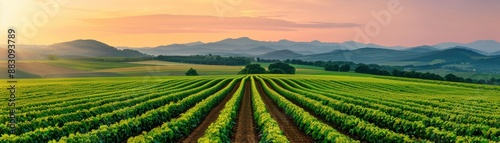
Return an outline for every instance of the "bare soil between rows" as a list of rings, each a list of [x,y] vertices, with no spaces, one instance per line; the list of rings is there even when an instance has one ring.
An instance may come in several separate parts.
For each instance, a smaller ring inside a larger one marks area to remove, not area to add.
[[[205,132],[208,128],[211,123],[215,122],[215,121],[218,117],[222,109],[224,109],[225,104],[233,97],[240,85],[240,82],[238,82],[231,91],[231,92],[227,94],[225,98],[213,109],[211,111],[204,119],[200,125],[187,137],[183,139],[179,140],[179,142],[186,143],[193,143],[197,142],[197,140],[203,136]]]
[[[294,104],[298,106],[303,109],[311,115],[317,119],[321,122],[325,124],[329,125],[335,129],[340,133],[345,134],[343,135],[349,136],[349,137],[362,142],[362,143],[366,143],[368,141],[362,140],[361,141],[361,137],[357,135],[349,134],[349,132],[345,130],[342,130],[339,126],[332,124],[331,124],[324,119],[319,115],[313,111],[307,108],[305,108],[297,103],[285,97],[288,100]],[[266,82],[266,85],[273,90],[276,91],[270,84]],[[282,84],[276,83],[279,87],[284,88]]]
[[[259,141],[258,136],[258,132],[253,118],[253,114],[251,100],[251,89],[250,91],[251,86],[249,81],[248,80],[245,84],[244,93],[242,101],[237,117],[236,125],[234,129],[234,134],[232,138],[231,137],[231,142],[246,143],[255,143]]]
[[[259,92],[265,104],[268,111],[271,115],[273,119],[277,121],[279,125],[281,130],[282,130],[289,141],[293,143],[311,143],[315,141],[309,136],[302,131],[294,124],[293,120],[290,116],[286,115],[284,111],[272,100],[270,98],[264,91],[262,86],[260,82],[255,82]]]

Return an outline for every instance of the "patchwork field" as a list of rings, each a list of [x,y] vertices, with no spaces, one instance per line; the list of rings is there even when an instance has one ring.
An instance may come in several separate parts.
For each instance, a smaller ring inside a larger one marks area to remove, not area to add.
[[[244,66],[205,65],[197,64],[178,63],[174,62],[158,61],[126,62],[112,62],[96,61],[74,60],[58,60],[56,61],[19,61],[17,73],[18,73],[18,78],[59,78],[84,77],[108,77],[153,76],[183,76],[188,69],[193,68],[201,75],[236,75]],[[304,74],[327,75],[332,73],[324,71],[323,68],[311,66],[297,65],[293,65],[297,69],[296,74]],[[270,63],[258,63],[267,68]],[[0,78],[7,78],[5,74],[4,76],[0,76]]]
[[[214,76],[182,77],[178,76],[82,78],[23,79],[18,82],[16,109],[17,132],[9,135],[7,103],[0,105],[2,109],[0,130],[2,134],[0,142],[496,142],[500,141],[500,88],[496,86],[430,81],[400,78],[368,77],[349,75],[264,75],[242,76]],[[1,94],[7,95],[7,90],[0,90]],[[4,95],[1,100],[9,100]]]

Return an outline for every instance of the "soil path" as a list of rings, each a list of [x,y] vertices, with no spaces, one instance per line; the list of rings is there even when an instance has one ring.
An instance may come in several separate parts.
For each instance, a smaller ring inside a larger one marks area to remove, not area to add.
[[[286,115],[284,111],[276,105],[264,91],[260,82],[255,82],[259,92],[262,97],[262,99],[264,102],[268,111],[271,115],[273,119],[275,119],[278,123],[280,127],[280,128],[284,133],[288,140],[293,143],[311,143],[315,141],[309,136],[303,132],[293,123],[293,119],[290,116]]]
[[[338,132],[350,137],[354,139],[363,142],[361,143],[366,143],[366,141],[365,140],[361,140],[360,136],[356,135],[349,134],[349,132],[345,130],[341,130],[343,129],[339,127],[341,126],[337,126],[333,124],[328,123],[325,119],[311,110],[299,105],[299,104],[293,101],[289,100],[290,101],[294,104],[298,106],[303,109],[311,115],[316,118],[321,122],[329,125],[338,131]],[[270,84],[266,82],[266,85],[271,88],[271,89],[276,91]],[[284,88],[281,84],[277,83],[278,86],[282,88]]]
[[[181,139],[182,143],[193,143],[197,142],[198,139],[202,137],[209,126],[212,123],[217,119],[219,115],[221,110],[223,109],[225,105],[234,95],[234,94],[239,87],[240,86],[240,82],[238,82],[234,87],[230,93],[228,93],[224,99],[208,114],[202,122],[187,138],[183,139]]]
[[[253,114],[251,100],[251,89],[250,91],[251,86],[249,81],[248,80],[245,84],[245,90],[241,105],[238,114],[237,119],[237,123],[235,129],[234,128],[235,133],[232,139],[231,138],[231,142],[246,143],[255,143],[259,141],[258,136],[257,138],[258,133],[256,127],[256,126],[253,120]]]

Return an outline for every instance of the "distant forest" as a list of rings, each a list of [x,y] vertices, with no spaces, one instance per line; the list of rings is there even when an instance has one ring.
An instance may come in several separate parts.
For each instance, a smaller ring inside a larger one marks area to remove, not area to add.
[[[489,79],[479,79],[479,80],[468,78],[459,77],[453,74],[448,74],[443,77],[434,73],[426,72],[425,73],[413,71],[404,71],[404,69],[411,69],[415,66],[387,66],[374,64],[370,64],[366,65],[362,63],[356,63],[348,61],[307,61],[296,59],[287,59],[282,61],[275,59],[257,59],[258,62],[282,62],[290,64],[305,65],[315,66],[320,67],[324,67],[325,71],[335,71],[346,72],[354,70],[354,72],[367,74],[387,76],[391,76],[411,78],[415,78],[433,80],[472,83],[481,84],[500,85],[500,79],[493,78]],[[343,69],[342,67],[346,68],[348,69]]]
[[[252,62],[252,58],[242,57],[222,57],[219,55],[214,55],[211,54],[207,55],[202,55],[182,56],[176,56],[160,55],[155,58],[156,60],[165,61],[175,62],[186,63],[198,64],[215,65],[246,65],[251,63]]]

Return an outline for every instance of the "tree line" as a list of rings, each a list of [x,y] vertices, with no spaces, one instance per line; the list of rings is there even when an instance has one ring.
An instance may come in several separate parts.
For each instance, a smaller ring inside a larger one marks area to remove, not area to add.
[[[207,55],[200,55],[182,56],[178,56],[160,55],[156,57],[155,56],[155,60],[166,61],[174,62],[187,63],[196,64],[217,65],[246,65],[251,63],[252,59],[253,58],[241,57],[231,57],[233,56],[227,57],[223,57],[219,55],[214,55],[211,54]]]
[[[457,82],[483,84],[500,85],[500,79],[494,78],[486,79],[479,79],[465,78],[452,74],[448,74],[443,77],[437,74],[428,72],[404,71],[402,66],[385,66],[374,64],[367,64],[357,63],[346,61],[305,61],[298,59],[287,59],[283,61],[285,63],[303,65],[308,65],[312,66],[323,67],[325,71],[331,71],[348,72],[352,70],[357,73],[361,73],[368,74],[386,76],[391,76],[411,78],[415,78],[431,80],[435,80]],[[260,59],[260,62],[271,61],[276,61],[280,62],[280,60],[268,60]]]
[[[354,69],[354,72],[359,73],[387,76],[394,76],[399,77],[414,78],[432,80],[448,81],[455,82],[475,83],[480,84],[500,84],[500,79],[492,78],[488,80],[481,79],[479,80],[468,78],[459,77],[453,74],[448,74],[443,77],[437,74],[432,73],[428,72],[405,71],[395,69],[390,72],[386,70],[375,68],[371,68],[368,66],[363,64]]]
[[[265,73],[274,74],[295,74],[296,68],[286,63],[280,62],[275,62],[277,63],[270,64],[268,67],[268,71],[266,71],[264,67],[263,67],[259,64],[250,64],[246,65],[244,69],[237,73],[240,74],[267,74]]]

